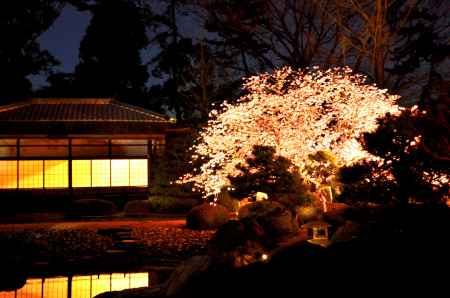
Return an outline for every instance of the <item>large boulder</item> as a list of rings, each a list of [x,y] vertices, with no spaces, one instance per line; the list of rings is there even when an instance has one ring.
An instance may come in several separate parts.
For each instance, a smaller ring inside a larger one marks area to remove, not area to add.
[[[349,221],[346,222],[346,223],[338,228],[331,238],[331,243],[336,243],[346,241],[350,241],[357,238],[361,236],[363,230],[361,224],[355,222]]]
[[[214,235],[209,244],[209,249],[208,253],[221,263],[232,265],[234,267],[240,267],[248,264],[260,259],[263,254],[270,250],[271,245],[270,240],[264,230],[254,218],[246,218],[241,220],[232,220],[220,227]]]
[[[239,214],[238,216],[240,220],[241,219],[248,217],[262,217],[275,212],[276,212],[287,209],[282,204],[274,201],[268,201],[261,201],[250,203],[247,204],[241,207],[238,212]]]
[[[312,221],[318,221],[323,220],[323,212],[321,209],[314,206],[300,206],[296,208],[296,213],[298,221],[302,224]]]
[[[197,276],[202,273],[208,270],[212,263],[212,258],[208,256],[194,256],[186,261],[176,268],[169,278],[166,284],[166,296],[175,296],[180,294],[188,289],[190,281]]]
[[[239,211],[239,219],[250,218],[254,218],[267,235],[269,239],[276,241],[290,236],[298,232],[299,228],[296,217],[290,210],[280,203],[271,201],[261,201],[244,205]]]
[[[229,219],[229,213],[228,209],[220,205],[216,204],[205,203],[195,207],[188,213],[186,220],[187,227],[192,229],[203,230],[212,229],[216,229],[226,223]]]

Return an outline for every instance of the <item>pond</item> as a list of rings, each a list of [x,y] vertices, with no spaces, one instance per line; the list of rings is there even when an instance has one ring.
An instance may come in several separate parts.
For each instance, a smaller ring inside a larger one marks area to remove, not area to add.
[[[76,275],[48,277],[32,277],[27,279],[25,284],[20,289],[4,291],[0,290],[0,298],[90,298],[105,292],[114,291],[142,287],[147,287],[152,284],[150,278],[152,275],[148,272],[113,272],[111,273],[103,273],[87,275]]]

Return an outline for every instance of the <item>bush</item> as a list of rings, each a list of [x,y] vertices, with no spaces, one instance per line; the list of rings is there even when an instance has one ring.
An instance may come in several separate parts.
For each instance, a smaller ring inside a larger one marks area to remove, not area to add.
[[[148,200],[149,204],[149,210],[153,212],[187,212],[195,206],[199,204],[199,200],[187,198],[178,198],[167,196],[159,195],[161,196],[150,196]]]
[[[207,229],[215,229],[226,223],[229,219],[229,213],[228,209],[220,205],[214,204],[205,203],[195,207],[188,213],[186,220],[188,227],[192,229],[198,229],[202,230]]]
[[[124,209],[124,214],[127,216],[142,216],[149,215],[150,211],[150,202],[147,200],[134,200],[126,203]]]
[[[98,199],[83,199],[74,201],[69,211],[69,215],[77,217],[80,216],[108,216],[113,214],[117,212],[117,208],[114,203],[110,201]]]
[[[298,207],[302,206],[306,206],[310,205],[315,202],[316,202],[314,195],[309,192],[298,192],[300,193],[280,194],[274,194],[272,200],[273,200],[282,204],[294,212]]]
[[[231,196],[228,191],[222,191],[219,195],[217,201],[218,204],[225,207],[231,212],[238,212],[240,206],[239,201]]]

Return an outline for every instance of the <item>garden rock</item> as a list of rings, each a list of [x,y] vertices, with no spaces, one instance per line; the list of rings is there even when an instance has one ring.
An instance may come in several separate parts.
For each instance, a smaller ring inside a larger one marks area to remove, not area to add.
[[[204,204],[194,207],[188,214],[186,219],[187,227],[194,229],[203,230],[212,229],[216,229],[226,223],[229,219],[229,211],[225,207],[215,204],[204,203]]]
[[[299,221],[299,222],[303,224],[312,221],[319,221],[323,219],[323,214],[322,210],[316,207],[312,206],[301,206],[296,208],[296,214]]]
[[[283,205],[277,202],[271,201],[258,201],[260,202],[255,202],[247,204],[240,208],[238,217],[240,219],[248,217],[263,217],[278,210],[284,210],[285,208]]]
[[[175,270],[172,274],[167,282],[167,287],[166,296],[173,296],[178,294],[185,290],[189,285],[192,278],[195,278],[195,275],[199,274],[208,270],[212,263],[212,258],[208,256],[194,256],[180,265]]]

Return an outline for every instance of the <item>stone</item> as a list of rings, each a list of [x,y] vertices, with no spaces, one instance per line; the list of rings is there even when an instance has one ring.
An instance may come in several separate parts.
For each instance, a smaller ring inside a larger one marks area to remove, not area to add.
[[[202,255],[204,256],[195,256],[186,261],[179,266],[175,270],[172,274],[167,282],[166,291],[166,296],[174,296],[182,292],[188,285],[193,276],[200,273],[207,271],[210,267],[212,263],[212,258],[208,256]]]
[[[200,230],[216,229],[227,222],[229,219],[229,211],[224,207],[220,205],[207,203],[194,207],[188,214],[186,220],[186,224],[188,228]]]

